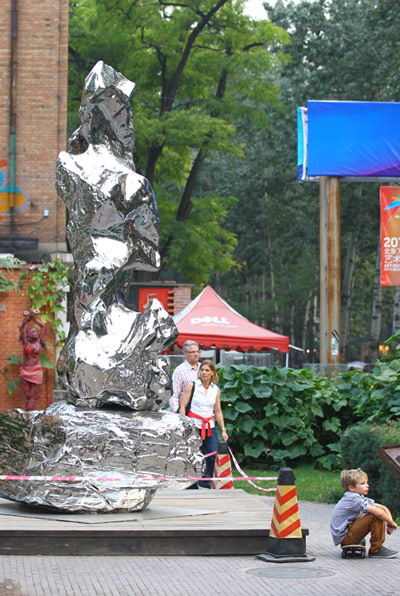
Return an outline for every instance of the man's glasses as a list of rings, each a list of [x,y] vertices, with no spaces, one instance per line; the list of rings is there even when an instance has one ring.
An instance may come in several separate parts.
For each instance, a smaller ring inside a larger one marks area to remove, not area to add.
[[[188,354],[199,354],[199,350],[195,351],[185,352]]]

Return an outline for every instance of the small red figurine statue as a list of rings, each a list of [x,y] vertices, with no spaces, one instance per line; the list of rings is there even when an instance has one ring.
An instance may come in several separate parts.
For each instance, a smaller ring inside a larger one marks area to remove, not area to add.
[[[19,340],[23,343],[23,362],[20,368],[20,375],[22,384],[22,388],[26,401],[26,410],[31,411],[35,409],[37,401],[39,397],[43,376],[43,367],[40,361],[40,355],[45,347],[44,337],[45,331],[45,325],[39,317],[40,311],[34,310],[32,311],[24,311],[23,315],[24,317],[22,322],[19,326],[20,332]],[[40,328],[40,333],[35,325],[31,325],[25,329],[25,326],[30,322],[37,324]]]

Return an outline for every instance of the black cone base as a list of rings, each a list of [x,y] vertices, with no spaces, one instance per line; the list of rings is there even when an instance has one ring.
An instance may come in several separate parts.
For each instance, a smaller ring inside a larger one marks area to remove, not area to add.
[[[315,557],[311,557],[306,554],[302,555],[277,555],[267,552],[267,553],[256,555],[256,558],[262,560],[266,562],[283,563],[306,562],[310,562],[315,560]]]
[[[257,558],[268,562],[277,562],[281,563],[288,562],[306,562],[315,560],[315,557],[309,557],[305,551],[305,540],[302,538],[281,538],[269,537],[267,543],[267,548],[266,553],[257,555]]]

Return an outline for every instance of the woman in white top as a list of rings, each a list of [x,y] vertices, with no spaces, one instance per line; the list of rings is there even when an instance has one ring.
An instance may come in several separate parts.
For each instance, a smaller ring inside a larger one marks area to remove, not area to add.
[[[186,385],[180,404],[179,413],[184,415],[192,392],[193,384],[194,390],[190,410],[187,414],[199,429],[202,440],[202,451],[205,455],[216,451],[218,446],[218,436],[216,431],[214,417],[221,428],[222,432],[222,438],[226,441],[229,439],[225,429],[220,400],[220,389],[216,384],[218,381],[218,377],[214,363],[210,360],[204,360],[199,369],[198,378],[194,384],[190,383]],[[213,477],[216,454],[206,458],[206,468],[205,477],[209,478]],[[199,485],[207,488],[211,488],[211,481],[199,482]]]

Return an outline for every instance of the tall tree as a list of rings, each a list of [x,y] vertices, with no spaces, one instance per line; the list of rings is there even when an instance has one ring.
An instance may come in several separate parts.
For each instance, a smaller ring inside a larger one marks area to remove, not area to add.
[[[319,0],[298,3],[278,1],[273,7],[265,4],[269,16],[273,23],[290,32],[291,43],[286,46],[285,53],[287,57],[279,74],[280,90],[279,98],[285,109],[269,109],[275,130],[263,130],[257,169],[263,182],[257,197],[266,196],[265,189],[268,188],[269,203],[266,211],[273,227],[272,242],[262,264],[258,258],[252,258],[251,265],[254,275],[249,297],[241,308],[246,309],[254,296],[260,310],[260,299],[256,291],[256,280],[266,268],[265,259],[273,259],[273,269],[281,273],[280,279],[275,278],[275,293],[278,297],[281,316],[288,333],[293,327],[295,336],[290,339],[298,345],[303,343],[305,312],[311,313],[309,298],[310,282],[316,293],[319,288],[310,275],[318,258],[316,243],[318,236],[314,223],[318,217],[317,188],[315,183],[305,183],[295,190],[296,136],[295,107],[306,104],[307,99],[369,100],[391,100],[398,85],[398,75],[382,76],[382,64],[388,74],[387,61],[389,48],[398,36],[399,18],[394,24],[393,16],[400,16],[400,6],[396,3],[367,0]],[[345,330],[349,330],[350,350],[354,355],[355,342],[352,333],[358,333],[358,352],[361,340],[368,340],[368,326],[365,321],[370,319],[371,303],[360,300],[359,291],[361,287],[372,297],[373,275],[369,277],[369,286],[364,286],[366,271],[372,272],[379,233],[378,184],[364,185],[363,194],[357,183],[343,183],[342,188],[342,234],[344,286],[343,309]],[[238,254],[242,255],[247,235],[249,253],[257,237],[253,219],[245,208],[254,185],[253,179],[236,195],[247,197],[231,210],[238,213]],[[307,232],[300,250],[302,231],[300,213],[309,216],[303,229]],[[236,278],[226,281],[226,291],[235,293]],[[358,325],[359,309],[363,305],[364,327]],[[269,310],[269,320],[273,325],[274,317],[267,301],[262,307]],[[394,37],[386,38],[383,22],[389,27]],[[254,137],[254,131],[248,121],[249,138]],[[390,15],[390,19],[383,17],[382,5]],[[357,288],[357,300],[352,300],[353,288]],[[360,286],[353,279],[362,279],[364,284]],[[390,292],[385,292],[384,301],[390,299]],[[252,151],[246,143],[246,157]],[[234,217],[229,217],[229,226],[233,225]],[[290,211],[290,220],[282,218]],[[250,280],[247,267],[246,272],[248,284]],[[264,161],[264,169],[259,165]]]
[[[252,117],[262,117],[261,110],[254,107],[273,100],[273,83],[267,76],[279,58],[270,48],[282,44],[286,34],[268,22],[255,22],[243,14],[243,0],[189,0],[179,3],[160,0],[84,0],[71,5],[70,35],[71,73],[72,85],[97,59],[102,59],[136,82],[134,109],[137,130],[135,156],[137,167],[154,186],[159,203],[162,222],[161,253],[164,265],[170,270],[176,268],[190,281],[200,283],[207,282],[211,270],[227,271],[235,264],[232,255],[235,245],[235,236],[221,227],[233,198],[217,196],[212,192],[200,199],[197,193],[198,177],[205,160],[215,151],[239,155],[243,152],[235,137],[235,123],[239,114],[252,112]]]

